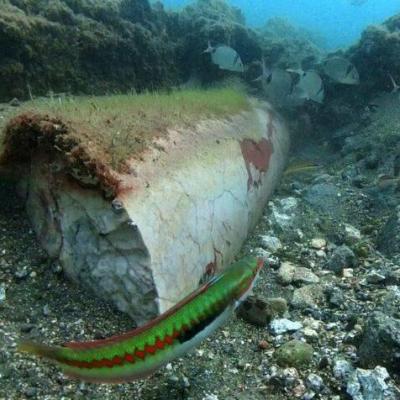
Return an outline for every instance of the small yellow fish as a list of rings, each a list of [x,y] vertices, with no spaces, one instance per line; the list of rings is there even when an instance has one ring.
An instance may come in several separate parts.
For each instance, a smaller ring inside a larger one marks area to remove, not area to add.
[[[310,172],[316,171],[320,166],[314,163],[307,161],[299,161],[297,162],[291,163],[285,170],[284,172],[284,176],[301,173]]]

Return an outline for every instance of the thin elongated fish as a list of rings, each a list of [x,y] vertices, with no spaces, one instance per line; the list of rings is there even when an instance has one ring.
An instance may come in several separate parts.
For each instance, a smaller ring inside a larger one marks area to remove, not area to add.
[[[148,376],[161,366],[182,355],[212,333],[228,319],[234,309],[250,292],[263,262],[253,257],[249,256],[235,263],[227,270],[200,287],[173,307],[144,326],[118,336],[113,336],[103,340],[84,342],[71,342],[55,347],[29,342],[22,342],[19,346],[19,350],[35,354],[51,360],[60,365],[64,373],[72,377],[91,382],[104,383],[113,383],[124,382]]]

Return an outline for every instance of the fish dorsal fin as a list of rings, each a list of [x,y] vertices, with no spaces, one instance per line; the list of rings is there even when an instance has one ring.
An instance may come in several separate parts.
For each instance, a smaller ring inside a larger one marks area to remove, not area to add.
[[[212,46],[210,41],[208,41],[208,45],[206,50],[203,51],[203,53],[212,53],[214,52],[216,48]]]
[[[76,349],[89,349],[101,347],[108,344],[112,344],[120,340],[134,337],[150,329],[159,323],[177,312],[178,310],[198,296],[206,291],[212,286],[216,284],[224,275],[224,273],[215,276],[180,301],[171,308],[144,325],[119,335],[118,334],[105,339],[96,340],[84,342],[68,342],[63,344],[64,347]]]
[[[396,82],[391,74],[389,73],[388,75],[391,81],[393,87],[392,92],[393,93],[395,93],[399,91],[400,87]]]

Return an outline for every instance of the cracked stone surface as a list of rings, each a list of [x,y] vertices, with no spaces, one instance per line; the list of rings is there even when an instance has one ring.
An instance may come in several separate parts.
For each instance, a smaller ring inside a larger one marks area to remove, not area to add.
[[[39,154],[32,162],[30,174],[21,187],[25,193],[27,210],[36,232],[47,252],[53,257],[59,259],[68,276],[89,288],[99,296],[112,302],[121,310],[129,314],[137,323],[141,323],[166,310],[195,288],[204,277],[229,264],[256,223],[283,170],[288,150],[288,134],[281,120],[266,103],[254,103],[253,110],[222,121],[208,121],[201,123],[193,130],[170,131],[168,138],[157,139],[157,145],[146,150],[141,161],[130,160],[130,173],[120,176],[121,184],[115,200],[105,200],[93,189],[83,188],[70,178],[62,174],[62,165],[54,169],[55,160]]]

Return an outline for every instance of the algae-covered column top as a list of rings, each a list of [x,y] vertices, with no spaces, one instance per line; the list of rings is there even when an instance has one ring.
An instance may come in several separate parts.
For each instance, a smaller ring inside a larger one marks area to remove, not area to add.
[[[142,153],[151,146],[156,146],[156,140],[167,135],[170,129],[181,128],[193,128],[201,121],[213,119],[223,119],[250,109],[250,103],[244,91],[228,88],[216,88],[205,90],[198,89],[174,91],[170,93],[153,93],[91,97],[59,97],[38,99],[24,104],[12,113],[0,135],[0,163],[4,165],[13,162],[22,163],[29,160],[32,152],[38,149],[56,154],[64,159],[73,176],[87,185],[99,185],[112,196],[117,184],[115,174],[126,173],[128,168],[128,159],[136,158],[140,160]]]

